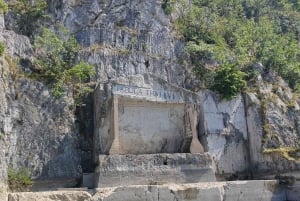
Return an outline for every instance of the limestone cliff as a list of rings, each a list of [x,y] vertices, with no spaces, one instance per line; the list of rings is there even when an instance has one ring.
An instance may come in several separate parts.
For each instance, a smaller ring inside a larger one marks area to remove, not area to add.
[[[28,38],[23,36],[18,35],[11,31],[2,30],[1,35],[1,39],[6,45],[6,53],[1,59],[1,78],[0,82],[1,90],[1,104],[0,108],[1,112],[0,120],[1,142],[1,163],[3,167],[0,174],[6,177],[6,169],[11,165],[13,169],[22,167],[30,169],[33,178],[42,177],[52,178],[57,177],[72,177],[77,176],[80,172],[80,160],[78,146],[78,132],[75,127],[74,122],[74,109],[72,98],[66,96],[59,100],[51,98],[49,90],[45,84],[30,79],[23,75],[22,70],[17,63],[17,59],[30,60],[32,56],[32,49]]]
[[[30,169],[32,178],[44,179],[65,178],[79,178],[83,171],[93,171],[92,154],[92,137],[93,133],[92,108],[90,99],[75,113],[74,101],[71,93],[66,93],[61,99],[55,99],[51,94],[47,84],[34,80],[27,76],[22,72],[31,72],[30,66],[34,58],[34,50],[28,37],[20,35],[6,28],[13,29],[13,19],[9,13],[4,16],[5,26],[2,24],[0,39],[6,46],[5,53],[0,60],[0,192],[6,189],[6,181],[7,169],[10,165],[14,168],[24,167]],[[80,53],[80,58],[95,66],[96,75],[90,79],[96,83],[105,83],[111,80],[126,78],[130,76],[151,74],[177,86],[187,88],[190,84],[191,70],[185,62],[184,43],[176,38],[176,34],[172,29],[169,17],[165,15],[162,9],[160,0],[149,0],[145,1],[131,0],[112,0],[108,1],[100,0],[62,0],[58,1],[49,1],[49,13],[50,19],[45,24],[63,23],[84,47]],[[227,102],[220,100],[216,94],[210,91],[197,92],[201,100],[201,111],[198,132],[201,141],[205,148],[213,157],[217,174],[236,174],[242,172],[250,172],[259,173],[263,171],[286,171],[299,169],[296,160],[297,156],[289,155],[274,149],[281,147],[289,147],[296,148],[300,131],[300,124],[299,108],[296,98],[281,78],[272,74],[261,72],[257,79],[257,85],[253,90],[240,95],[235,99]]]
[[[15,18],[8,12],[4,17],[0,39],[6,45],[5,54],[1,57],[0,86],[1,112],[0,119],[1,171],[0,175],[5,187],[6,171],[9,165],[16,169],[22,167],[29,168],[32,178],[78,178],[83,169],[93,168],[91,162],[84,163],[91,159],[90,140],[92,133],[92,128],[82,129],[82,125],[86,127],[92,127],[91,122],[86,121],[79,125],[75,119],[85,118],[90,109],[89,105],[81,110],[86,114],[80,112],[75,116],[75,108],[73,99],[70,93],[57,100],[51,96],[50,90],[45,83],[33,80],[22,72],[30,73],[34,56],[34,51],[32,45],[26,36],[19,35],[12,30],[17,31]],[[181,56],[183,44],[174,38],[168,18],[161,9],[159,1],[93,1],[53,1],[49,3],[48,13],[51,17],[47,23],[63,23],[84,47],[81,53],[81,58],[94,65],[97,73],[93,81],[102,83],[114,78],[146,73],[154,74],[170,82],[183,85],[185,77],[185,71],[177,60]],[[79,134],[80,130],[83,134]]]
[[[82,53],[82,57],[95,66],[97,71],[97,75],[95,79],[99,82],[106,82],[117,77],[148,73],[156,75],[172,83],[183,85],[186,76],[185,69],[178,63],[183,53],[183,43],[176,39],[171,27],[170,19],[166,16],[161,8],[161,2],[152,0],[148,1],[124,0],[100,1],[92,0],[90,1],[63,1],[59,10],[55,10],[53,14],[55,18],[67,26],[71,33],[75,33],[77,40],[85,47]]]

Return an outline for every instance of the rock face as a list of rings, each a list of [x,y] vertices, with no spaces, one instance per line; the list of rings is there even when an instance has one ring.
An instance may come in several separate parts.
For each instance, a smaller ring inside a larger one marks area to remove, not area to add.
[[[80,154],[77,148],[79,139],[74,122],[74,113],[73,98],[66,96],[60,100],[56,100],[51,97],[49,89],[43,83],[29,79],[21,72],[29,70],[28,66],[24,65],[22,70],[18,67],[16,59],[31,64],[33,51],[27,37],[18,35],[11,31],[3,30],[0,35],[0,40],[4,42],[6,47],[5,54],[1,59],[0,72],[0,98],[1,102],[0,109],[0,128],[1,138],[0,142],[1,148],[0,156],[1,174],[1,182],[6,180],[6,170],[9,165],[14,169],[22,168],[26,168],[30,169],[32,178],[78,177],[80,174]]]
[[[6,155],[7,151],[7,147],[4,130],[4,121],[9,121],[9,119],[4,117],[5,112],[9,109],[8,108],[5,95],[6,96],[5,92],[8,87],[7,84],[9,83],[4,82],[4,77],[5,77],[4,73],[0,73],[0,96],[0,100],[2,104],[0,104],[0,117],[2,120],[1,124],[0,125],[2,124],[2,128],[0,131],[0,148],[1,146],[0,153],[0,170],[1,168],[0,175],[0,195],[2,191],[6,191],[6,183],[7,167],[7,163],[5,155]],[[3,59],[1,59],[2,66],[1,64],[0,67],[0,72],[4,72],[5,69],[6,71],[8,70],[3,68],[5,60]]]
[[[34,51],[27,37],[16,34],[12,31],[5,30],[5,26],[13,29],[16,24],[9,14],[1,18],[1,29],[0,40],[4,42],[6,47],[5,56],[1,57],[2,62],[0,74],[0,99],[2,103],[0,107],[0,165],[1,169],[0,180],[3,184],[3,189],[6,189],[6,170],[9,165],[16,169],[24,167],[30,169],[32,178],[46,178],[79,177],[83,168],[93,172],[91,148],[92,144],[91,139],[92,133],[88,130],[85,136],[80,136],[78,127],[75,121],[73,100],[71,95],[67,93],[61,100],[52,99],[49,89],[44,83],[32,80],[22,75],[23,71],[31,73]],[[62,1],[49,1],[49,13],[52,17],[49,23],[63,23],[72,33],[76,33],[76,38],[84,47],[81,53],[81,58],[86,60],[95,66],[97,74],[93,79],[102,83],[114,78],[125,78],[131,75],[142,74],[153,74],[169,82],[183,85],[185,77],[185,69],[179,64],[178,60],[183,54],[183,44],[174,38],[170,26],[170,22],[168,18],[163,12],[159,1],[152,0],[143,2],[139,1],[66,1]],[[20,59],[21,67],[16,64],[15,59]],[[88,128],[94,125],[85,122]]]
[[[236,177],[239,173],[254,174],[254,175],[264,173],[275,174],[289,170],[299,170],[299,164],[296,160],[297,157],[290,157],[288,150],[297,147],[298,138],[300,133],[298,128],[299,122],[299,106],[294,96],[283,80],[273,75],[273,81],[264,82],[260,74],[257,79],[257,93],[253,93],[247,92],[230,101],[222,101],[213,93],[208,91],[204,91],[200,93],[202,100],[201,104],[203,113],[199,123],[199,135],[200,139],[206,147],[206,151],[212,154],[217,174],[235,173]]]
[[[231,101],[220,101],[216,95],[208,91],[205,91],[201,94],[202,98],[202,117],[199,130],[202,141],[206,141],[206,149],[212,156],[215,162],[216,173],[219,174],[239,172],[243,172],[247,170],[248,166],[248,155],[247,142],[248,136],[245,113],[245,107],[243,97],[239,96]]]
[[[177,41],[172,33],[169,19],[163,12],[160,1],[152,0],[148,1],[124,0],[100,1],[92,0],[83,2],[79,1],[62,1],[62,3],[53,2],[53,8],[58,7],[61,9],[52,11],[57,19],[65,24],[72,33],[76,33],[76,37],[80,43],[86,47],[81,56],[92,64],[96,66],[97,72],[96,80],[102,83],[117,77],[148,73],[151,73],[169,82],[179,84],[183,84],[185,79],[185,71],[178,59],[183,55],[183,45],[178,39]]]
[[[300,133],[298,128],[299,122],[299,106],[294,96],[284,81],[280,78],[276,77],[268,83],[263,81],[261,76],[258,77],[259,93],[245,93],[246,114],[249,140],[249,147],[250,167],[253,172],[273,172],[299,169],[299,163],[294,160],[286,160],[280,152],[272,151],[267,154],[262,154],[267,150],[278,149],[279,147],[284,148],[293,148],[297,147],[297,144]]]
[[[53,98],[45,82],[30,79],[24,72],[31,72],[34,59],[34,51],[28,38],[5,29],[13,19],[6,15],[0,19],[0,39],[6,46],[5,54],[0,59],[0,193],[7,190],[7,167],[11,166],[16,169],[24,167],[30,169],[32,178],[79,178],[83,169],[92,172],[95,168],[91,150],[98,146],[93,155],[108,154],[114,139],[101,140],[94,135],[92,114],[94,109],[99,114],[94,120],[109,125],[110,115],[103,117],[101,111],[108,109],[111,102],[106,102],[104,94],[95,94],[104,104],[93,107],[92,101],[87,102],[82,114],[76,115],[72,96],[69,91],[59,101]],[[133,0],[85,0],[49,1],[50,25],[61,23],[65,25],[83,46],[79,59],[84,59],[95,66],[96,74],[91,80],[103,85],[117,80],[119,84],[155,89],[159,85],[152,77],[158,77],[161,82],[187,88],[189,84],[189,69],[184,62],[184,44],[178,40],[172,30],[169,18],[162,12],[160,0],[137,1]],[[260,72],[256,85],[255,92],[247,92],[228,102],[218,99],[217,95],[209,91],[200,91],[192,101],[198,107],[198,136],[206,151],[212,155],[214,167],[217,174],[238,174],[242,172],[260,173],[299,170],[299,164],[293,158],[271,150],[286,147],[296,148],[300,132],[300,121],[299,106],[294,96],[284,82],[274,74]],[[160,99],[159,115],[154,112],[149,115],[155,121],[148,123],[148,130],[162,122],[161,128],[156,128],[148,133],[156,146],[148,146],[141,138],[137,138],[142,120],[136,121],[141,115],[131,119],[123,113],[119,114],[121,131],[119,140],[127,146],[126,152],[132,151],[132,154],[141,154],[125,136],[135,131],[133,138],[140,145],[145,146],[145,153],[168,152],[188,152],[192,137],[190,130],[187,138],[182,137],[182,127],[186,127],[184,105],[165,107]],[[105,194],[98,192],[96,200],[116,200],[126,195],[128,199],[137,200],[141,197],[154,200],[194,200],[198,199],[209,200],[206,196],[211,196],[211,200],[230,200],[236,193],[227,189],[233,184],[228,183],[201,190],[196,186],[178,188],[160,187],[134,187],[128,194],[125,188],[116,188]],[[92,199],[88,193],[82,193],[75,198],[72,194],[54,195],[50,193],[38,198],[46,200],[64,199],[69,200],[79,199],[84,200]],[[172,135],[166,134],[158,137],[155,132],[165,130],[165,124],[171,124],[174,119],[179,121],[170,130],[178,140],[172,142]],[[133,110],[125,100],[118,109],[128,111],[131,116],[140,112],[147,113],[153,109]],[[9,200],[35,200],[35,194],[10,194]],[[266,194],[266,200],[271,199],[271,191],[266,189],[269,184],[258,183]],[[83,120],[84,130],[77,125],[78,120]],[[106,125],[104,136],[113,128]],[[246,199],[248,199],[250,192],[244,190]],[[126,130],[129,125],[134,125],[134,129]],[[281,199],[280,195],[274,195],[274,199]],[[255,184],[244,183],[248,188]],[[144,102],[154,101],[152,97]],[[162,117],[162,121],[155,117]],[[140,101],[135,104],[140,106]],[[105,150],[104,145],[109,145]]]

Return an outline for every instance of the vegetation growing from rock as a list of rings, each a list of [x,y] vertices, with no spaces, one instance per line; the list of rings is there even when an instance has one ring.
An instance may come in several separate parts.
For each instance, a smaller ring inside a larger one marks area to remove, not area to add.
[[[37,0],[33,1],[29,0],[18,0],[13,4],[11,5],[11,9],[12,11],[15,15],[17,19],[18,27],[20,33],[25,35],[28,36],[32,36],[32,35],[35,30],[39,25],[42,19],[46,17],[46,12],[45,12],[48,6],[46,0]]]
[[[49,29],[44,28],[41,35],[36,38],[35,45],[37,57],[36,64],[40,69],[40,73],[39,76],[47,80],[51,86],[52,90],[52,94],[57,98],[61,97],[65,91],[67,86],[71,86],[73,89],[75,98],[78,104],[84,95],[92,90],[88,85],[89,77],[95,74],[94,67],[83,61],[77,62],[77,56],[80,49],[80,46],[74,37],[70,35],[68,31],[64,27],[60,26],[57,33]]]
[[[186,12],[174,22],[175,26],[187,44],[186,49],[190,56],[190,59],[197,75],[204,81],[203,87],[216,89],[214,84],[215,72],[225,64],[235,65],[235,68],[247,73],[249,67],[256,63],[262,63],[266,70],[274,70],[286,80],[292,89],[296,91],[300,89],[300,50],[299,46],[300,36],[300,5],[299,1],[287,0],[276,1],[272,0],[251,1],[245,0],[240,1],[206,0],[193,0],[190,9]],[[172,7],[171,1],[163,1],[165,9]],[[243,89],[235,85],[238,83],[233,82],[229,87]],[[232,94],[223,94],[223,97],[235,96]],[[218,92],[225,93],[231,90],[224,90]],[[205,77],[211,77],[206,81]]]
[[[237,69],[236,65],[232,64],[226,64],[228,65],[224,65],[217,70],[216,69],[216,74],[214,78],[214,82],[212,86],[212,88],[220,93],[224,99],[231,99],[231,98],[236,96],[246,85],[246,81],[244,79],[246,73],[243,72],[238,69]]]
[[[298,148],[285,147],[281,147],[281,148],[270,149],[266,149],[262,152],[265,154],[272,154],[276,153],[283,157],[284,158],[288,160],[296,161],[300,161],[299,153],[300,151]]]
[[[167,15],[171,14],[174,8],[173,6],[174,2],[173,0],[163,0],[162,3],[161,8],[162,6],[162,8],[166,15],[167,13]]]
[[[19,169],[13,169],[11,166],[10,168],[9,166],[7,175],[8,177],[8,183],[10,190],[15,191],[22,191],[26,190],[32,185],[32,181],[30,177],[30,174],[28,170],[23,168]]]
[[[8,11],[8,7],[7,3],[3,0],[0,0],[0,14],[6,13]]]
[[[0,42],[0,56],[2,56],[4,54],[5,46],[3,42]]]

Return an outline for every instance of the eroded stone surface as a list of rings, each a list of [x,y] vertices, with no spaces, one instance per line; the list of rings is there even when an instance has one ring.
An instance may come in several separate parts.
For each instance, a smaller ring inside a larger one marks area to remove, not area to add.
[[[96,170],[96,187],[108,187],[119,186],[138,185],[172,183],[191,183],[215,181],[215,177],[211,159],[208,154],[182,154],[177,153],[173,154],[158,154],[136,155],[100,155],[99,160],[99,164]]]
[[[163,12],[161,8],[161,1],[152,0],[146,1],[124,0],[101,1],[97,0],[81,1],[77,0],[49,1],[52,18],[56,23],[63,22],[85,47],[79,57],[94,65],[97,73],[91,80],[102,83],[117,80],[121,84],[157,90],[167,90],[171,87],[159,88],[163,85],[149,75],[154,75],[169,83],[187,87],[190,85],[189,68],[179,61],[184,57],[183,50],[184,44],[176,39],[172,33],[169,19]],[[73,102],[70,93],[57,102],[53,99],[49,90],[45,84],[20,76],[19,67],[13,64],[14,59],[24,59],[28,65],[20,67],[26,72],[31,72],[31,66],[33,50],[27,37],[18,35],[11,31],[6,31],[1,19],[1,29],[0,40],[6,44],[6,53],[12,60],[2,57],[0,67],[0,190],[6,190],[6,170],[9,163],[15,167],[28,167],[33,177],[77,177],[81,172],[80,152],[86,152],[89,160],[91,150],[80,150],[79,145],[83,138],[78,136],[79,129],[74,124],[75,120]],[[283,81],[270,74],[265,77],[258,76],[258,93],[246,94],[246,106],[241,96],[229,102],[225,102],[218,99],[210,92],[205,91],[203,96],[202,114],[200,119],[201,129],[199,129],[200,141],[204,143],[206,150],[211,153],[214,159],[217,173],[233,173],[246,170],[263,171],[275,170],[286,171],[299,168],[296,162],[287,160],[275,153],[268,155],[262,154],[264,148],[275,148],[289,146],[295,147],[300,129],[299,105],[294,99],[291,92]],[[95,120],[104,124],[103,133],[109,133],[110,111],[106,111],[107,119],[103,113],[109,108],[110,102],[101,101],[105,103],[94,110],[99,114]],[[96,155],[106,152],[100,149],[99,136],[96,136]],[[193,100],[192,96],[183,96],[188,98],[178,100],[185,102],[201,103]],[[269,128],[270,133],[266,136],[263,132],[264,125]],[[261,104],[265,96],[266,110],[261,110]],[[165,101],[152,95],[148,100]],[[112,139],[108,139],[106,143],[109,147]],[[100,98],[106,98],[101,93]]]
[[[8,166],[12,166],[16,170],[20,168],[26,168],[30,170],[32,178],[38,178],[42,177],[46,178],[69,177],[75,178],[80,176],[80,154],[77,149],[78,139],[78,134],[75,130],[74,121],[74,117],[73,98],[66,96],[59,100],[52,99],[49,88],[44,83],[30,79],[23,75],[23,70],[27,72],[31,71],[30,66],[33,51],[28,37],[18,35],[11,31],[2,30],[0,34],[0,41],[4,42],[5,46],[5,55],[1,57],[0,70],[0,148],[0,191],[2,187],[6,190],[6,179]],[[17,58],[29,65],[19,66],[17,63]]]
[[[156,201],[171,201],[173,200],[182,201],[252,201],[256,200],[263,201],[283,201],[288,200],[286,194],[286,190],[278,185],[278,181],[239,181],[235,182],[215,182],[191,184],[173,184],[157,185],[133,186],[123,187],[105,188],[97,189],[95,193],[92,195],[86,192],[75,191],[69,192],[59,192],[13,193],[9,195],[9,201],[78,201],[149,201],[147,200]]]
[[[221,174],[226,173],[243,172],[248,168],[247,135],[247,129],[245,113],[245,108],[242,95],[230,101],[222,101],[218,99],[215,94],[209,91],[205,91],[200,94],[203,101],[201,107],[203,113],[200,125],[200,134],[202,139],[204,138],[207,142],[206,147],[207,151],[211,154],[215,163],[216,173]]]
[[[155,103],[130,100],[123,100],[119,100],[119,123],[120,147],[120,153],[133,154],[162,153],[180,153],[182,149],[188,150],[182,146],[182,142],[184,142],[185,138],[190,137],[185,135],[185,125],[184,118],[185,106],[182,104],[173,104]]]
[[[91,196],[88,192],[84,192],[76,191],[75,192],[69,191],[58,191],[56,192],[48,192],[28,193],[12,193],[8,195],[8,201],[90,201]]]

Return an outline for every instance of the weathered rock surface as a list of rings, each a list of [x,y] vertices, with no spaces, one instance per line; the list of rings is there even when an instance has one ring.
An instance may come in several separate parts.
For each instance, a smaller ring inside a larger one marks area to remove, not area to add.
[[[245,103],[247,124],[249,143],[249,158],[250,156],[249,164],[250,170],[254,172],[271,172],[275,173],[290,170],[294,170],[299,169],[300,163],[290,157],[288,161],[285,155],[284,157],[282,152],[275,152],[265,153],[263,152],[269,149],[276,149],[281,148],[285,149],[294,148],[298,146],[297,144],[300,134],[298,126],[299,124],[299,107],[295,96],[287,86],[287,84],[280,78],[269,73],[267,79],[272,79],[267,82],[263,81],[262,77],[258,76],[257,84],[258,86],[258,93],[245,93]]]
[[[1,195],[2,191],[6,191],[6,187],[7,167],[7,162],[6,158],[7,148],[7,143],[6,136],[4,132],[4,130],[8,128],[4,126],[5,122],[9,122],[11,120],[10,119],[4,116],[5,112],[8,111],[8,107],[6,99],[6,94],[5,94],[8,87],[8,83],[4,79],[5,75],[4,72],[8,73],[8,69],[6,69],[2,66],[4,66],[4,62],[7,62],[3,59],[0,60],[0,61],[3,65],[0,65],[0,76],[0,102],[3,104],[0,104],[0,171],[0,193]]]
[[[89,171],[93,171],[93,163],[91,150],[93,146],[91,141],[86,142],[85,138],[92,138],[92,123],[91,116],[85,123],[89,129],[84,137],[79,135],[80,130],[75,123],[74,106],[72,96],[67,93],[60,101],[52,98],[48,88],[43,82],[34,81],[22,75],[22,71],[31,72],[31,63],[33,59],[33,50],[28,38],[6,30],[1,16],[0,23],[0,40],[6,44],[6,53],[0,60],[0,192],[7,190],[6,183],[7,168],[10,164],[15,168],[25,167],[30,169],[32,178],[78,177],[82,171],[84,164],[89,164]],[[73,33],[84,47],[79,57],[94,65],[97,73],[92,79],[96,82],[105,83],[116,79],[123,80],[124,84],[145,87],[144,81],[153,88],[154,82],[147,75],[151,74],[167,82],[183,87],[189,87],[189,68],[182,62],[184,55],[184,44],[175,37],[172,31],[169,18],[162,12],[160,0],[139,1],[133,0],[90,0],[86,1],[74,0],[63,0],[59,1],[51,1],[49,11],[53,18],[49,24],[62,22]],[[227,102],[219,100],[212,92],[205,91],[199,94],[203,98],[198,104],[203,106],[198,130],[201,143],[212,156],[218,174],[231,174],[250,170],[254,172],[286,171],[299,169],[299,164],[295,160],[289,161],[279,153],[263,154],[264,149],[284,147],[296,147],[300,131],[300,122],[299,105],[291,92],[283,81],[272,74],[259,76],[257,82],[257,91],[253,93],[247,93]],[[212,200],[225,199],[224,194],[228,196],[235,195],[235,190],[226,190],[215,186],[206,190],[191,190],[197,198],[184,194],[175,194],[167,187],[156,187],[163,189],[159,192],[165,192],[165,198],[159,193],[150,194],[148,200],[171,200],[177,198],[182,200],[209,199],[204,196],[211,196]],[[149,194],[148,187],[142,187],[136,194],[132,191],[126,194],[126,190],[118,189],[117,193],[94,199],[103,200],[112,200],[123,199],[125,195],[134,200]],[[35,200],[34,194],[10,194],[10,199],[21,200]],[[78,199],[69,195],[54,195],[50,193],[39,199],[51,200],[60,199]],[[90,199],[89,195],[82,192],[82,199]],[[267,190],[266,201],[271,197],[271,191]],[[15,64],[15,59],[20,59],[21,67]],[[91,101],[88,107],[91,115],[93,110]],[[243,191],[249,198],[250,192]],[[172,151],[179,150],[176,146]],[[83,143],[86,149],[80,147]]]
[[[177,153],[175,154],[158,154],[136,155],[101,155],[99,158],[99,165],[96,170],[96,182],[95,186],[100,187],[110,187],[118,186],[139,185],[158,184],[171,183],[193,183],[215,181],[215,177],[211,159],[208,154],[181,154]]]
[[[59,191],[57,192],[49,192],[29,193],[19,193],[9,194],[8,197],[8,201],[90,201],[91,196],[88,192],[74,191],[76,192],[68,191]]]
[[[200,120],[200,124],[199,133],[202,140],[206,146],[206,150],[211,154],[215,163],[216,172],[217,174],[241,172],[246,171],[248,167],[247,133],[247,129],[245,113],[245,108],[243,98],[241,95],[230,101],[222,101],[213,93],[209,91],[205,91],[200,94],[203,101],[201,105],[202,117]]]
[[[297,99],[288,86],[280,77],[271,74],[271,72],[263,79],[268,81],[259,80],[259,90],[258,95],[261,100],[261,107],[262,111],[261,118],[265,118],[263,123],[264,129],[264,148],[270,148],[287,147],[285,146],[293,147],[297,147],[298,138],[299,134],[299,106],[297,102]],[[269,79],[268,77],[275,76]]]
[[[135,186],[108,188],[97,189],[95,193],[92,195],[87,192],[77,191],[67,191],[27,193],[13,193],[9,194],[8,201],[85,201],[145,201],[149,200],[154,201],[170,201],[174,200],[181,201],[250,201],[258,200],[263,201],[283,201],[290,200],[286,193],[285,189],[278,186],[278,181],[237,181],[235,182],[219,182],[190,184],[168,184],[156,186],[157,185],[139,186]]]
[[[249,173],[254,175],[264,173],[275,174],[295,170],[299,170],[300,165],[297,161],[297,155],[290,156],[288,151],[298,146],[298,140],[300,135],[299,128],[299,106],[296,98],[283,80],[270,72],[267,74],[258,75],[256,83],[257,92],[247,92],[229,101],[220,100],[217,95],[209,91],[203,91],[199,94],[202,98],[201,108],[202,114],[199,123],[199,136],[206,149],[212,156],[215,163],[216,173],[221,174],[228,173],[236,176],[240,173]],[[262,76],[266,77],[263,80]]]
[[[148,73],[151,73],[169,82],[183,85],[185,78],[185,70],[178,62],[183,53],[183,43],[175,39],[174,34],[172,33],[170,21],[161,8],[161,2],[154,0],[147,1],[125,0],[100,1],[94,0],[82,2],[80,1],[71,1],[53,2],[53,8],[61,8],[53,11],[56,19],[64,23],[72,33],[76,33],[76,37],[86,48],[82,53],[82,57],[97,67],[97,81],[104,82],[117,77]]]
[[[36,178],[78,177],[80,174],[80,150],[78,150],[78,142],[79,138],[75,126],[73,99],[67,96],[59,100],[53,99],[47,86],[41,82],[35,81],[26,77],[18,65],[16,59],[20,59],[30,64],[33,50],[27,37],[18,35],[11,31],[3,30],[0,34],[0,40],[4,42],[6,47],[5,51],[5,55],[1,57],[0,74],[0,99],[1,103],[0,108],[0,144],[1,148],[0,157],[0,164],[1,168],[0,175],[0,187],[2,187],[1,182],[6,182],[6,168],[11,165],[13,169],[24,168],[28,168],[31,172],[31,177]],[[30,71],[29,66],[23,65],[23,71]]]

